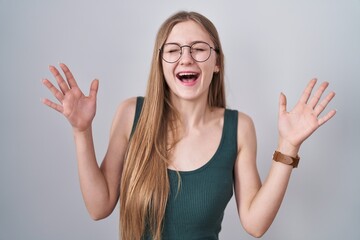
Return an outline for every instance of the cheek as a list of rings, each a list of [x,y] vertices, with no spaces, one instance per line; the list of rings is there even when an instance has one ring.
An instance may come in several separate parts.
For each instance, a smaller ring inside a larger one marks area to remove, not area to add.
[[[163,63],[162,65],[163,73],[166,79],[167,79],[170,72],[169,67],[167,66],[168,65]]]
[[[168,86],[169,85],[174,81],[172,81],[173,77],[173,75],[172,71],[173,71],[171,67],[167,66],[167,64],[163,64],[163,72],[165,80]]]
[[[218,71],[218,67],[216,65],[214,60],[212,63],[205,66],[204,65],[204,69],[203,73],[204,72],[206,76],[206,78],[211,80],[213,76],[214,73]]]
[[[217,56],[211,56],[211,59],[208,59],[212,61],[209,61],[209,71],[215,72],[219,71],[219,68],[217,64]]]
[[[210,85],[213,78],[213,73],[214,72],[210,71],[206,73],[206,76],[204,76],[206,80],[206,83],[207,81],[209,85]]]

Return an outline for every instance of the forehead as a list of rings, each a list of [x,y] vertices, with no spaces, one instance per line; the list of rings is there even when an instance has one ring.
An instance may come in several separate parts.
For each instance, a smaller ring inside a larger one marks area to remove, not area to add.
[[[202,41],[210,43],[212,43],[210,36],[202,26],[195,22],[191,20],[187,20],[189,21],[181,22],[179,23],[174,26],[169,35],[166,42],[169,43],[169,42],[183,44],[189,44],[196,41]]]

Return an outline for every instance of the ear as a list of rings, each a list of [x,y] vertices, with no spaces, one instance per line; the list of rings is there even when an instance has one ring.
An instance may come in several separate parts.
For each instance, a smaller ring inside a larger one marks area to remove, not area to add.
[[[219,73],[220,69],[218,65],[216,65],[214,69],[214,73]]]

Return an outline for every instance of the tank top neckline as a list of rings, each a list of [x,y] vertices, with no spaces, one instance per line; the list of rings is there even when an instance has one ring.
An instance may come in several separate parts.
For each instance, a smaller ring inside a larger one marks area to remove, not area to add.
[[[224,112],[223,121],[222,132],[219,145],[218,146],[215,152],[209,160],[201,166],[193,170],[183,170],[179,171],[174,169],[170,169],[170,168],[167,169],[169,174],[175,174],[179,173],[180,175],[184,175],[195,174],[200,172],[204,170],[211,165],[216,157],[221,151],[225,137],[226,133],[225,132],[225,127],[228,120],[228,118],[227,116],[229,111],[230,110],[225,108]]]

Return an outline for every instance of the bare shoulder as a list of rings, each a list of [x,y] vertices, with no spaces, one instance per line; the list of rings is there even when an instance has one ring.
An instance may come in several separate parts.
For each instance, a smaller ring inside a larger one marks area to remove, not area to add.
[[[132,97],[130,98],[129,98],[120,103],[117,109],[117,114],[119,114],[119,113],[125,116],[127,116],[135,114],[136,103],[137,101],[137,97]]]
[[[124,137],[128,138],[130,135],[134,119],[136,107],[137,98],[136,97],[132,97],[127,99],[120,103],[116,111],[115,117],[114,117],[112,126],[111,133],[121,133]]]
[[[255,140],[256,143],[256,138],[255,127],[252,118],[248,115],[242,112],[238,112],[238,146],[239,150],[244,147],[248,145],[253,145]]]
[[[248,115],[244,113],[239,111],[238,114],[238,128],[247,128],[253,126],[253,122],[252,118]]]

